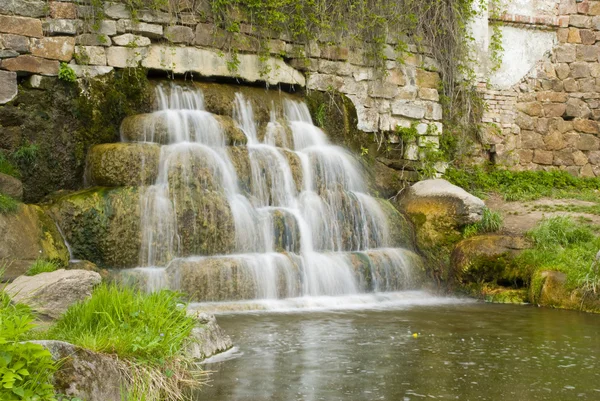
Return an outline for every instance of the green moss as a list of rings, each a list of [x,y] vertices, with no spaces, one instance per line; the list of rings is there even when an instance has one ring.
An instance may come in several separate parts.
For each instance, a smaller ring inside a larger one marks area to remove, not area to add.
[[[4,214],[13,213],[17,211],[18,209],[19,202],[9,196],[0,193],[0,214]]]
[[[25,274],[25,275],[29,276],[33,276],[41,273],[50,272],[56,271],[59,267],[59,266],[56,262],[42,259],[37,259],[29,268]]]

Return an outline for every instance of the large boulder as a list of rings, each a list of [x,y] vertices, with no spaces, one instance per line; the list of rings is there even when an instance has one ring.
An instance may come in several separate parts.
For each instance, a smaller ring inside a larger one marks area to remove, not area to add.
[[[158,168],[160,152],[160,146],[152,143],[112,143],[96,145],[89,150],[86,168],[86,177],[91,185],[95,185],[111,187],[122,186],[150,185],[154,183],[158,174]]]
[[[2,238],[0,242],[0,261],[6,261],[4,266],[5,270],[2,279],[11,280],[25,273],[31,264],[39,258],[55,261],[62,266],[66,265],[69,259],[69,252],[55,223],[44,212],[40,207],[33,205],[27,205],[21,204],[15,213],[0,214],[0,231]]]
[[[101,282],[101,276],[95,272],[83,270],[68,270],[60,269],[53,272],[42,273],[32,276],[20,276],[5,287],[5,291],[14,302],[27,304],[40,314],[53,318],[58,318],[72,305],[91,296],[93,288]]]
[[[0,193],[22,201],[23,195],[23,186],[20,180],[14,177],[10,176],[6,174],[0,173]]]
[[[502,234],[486,234],[465,239],[458,243],[454,249],[451,259],[455,279],[462,283],[493,282],[499,284],[503,282],[519,281],[524,282],[527,277],[520,277],[518,271],[512,268],[512,262],[515,256],[523,250],[529,248],[530,244],[522,237]]]
[[[41,345],[49,350],[54,360],[61,362],[59,370],[52,376],[56,392],[71,398],[76,398],[88,401],[123,401],[122,394],[130,386],[130,381],[127,376],[129,370],[127,365],[116,357],[98,353],[61,341],[42,340],[33,342]]]
[[[200,361],[222,352],[226,351],[233,347],[231,339],[218,324],[214,315],[200,312],[192,312],[198,323],[192,330],[185,352],[187,356],[195,360]]]

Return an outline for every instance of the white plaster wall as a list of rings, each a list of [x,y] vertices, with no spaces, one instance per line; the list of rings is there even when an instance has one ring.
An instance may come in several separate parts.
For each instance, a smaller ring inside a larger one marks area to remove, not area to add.
[[[559,0],[506,0],[502,2],[503,10],[509,14],[515,14],[529,16],[553,16],[557,15]]]
[[[489,42],[488,25],[489,25],[488,20],[489,14],[487,8],[482,9],[480,2],[474,2],[474,8],[476,9],[477,13],[476,17],[470,22],[469,28],[474,39],[473,53],[473,59],[475,63],[473,67],[477,77],[483,80],[486,78],[487,74]]]
[[[557,41],[556,32],[552,31],[548,31],[525,29],[509,26],[501,26],[504,52],[502,56],[502,64],[499,70],[490,77],[490,82],[495,88],[502,89],[508,89],[518,82],[533,69],[537,62],[541,60],[555,45]],[[490,29],[489,34],[491,38],[492,30]]]

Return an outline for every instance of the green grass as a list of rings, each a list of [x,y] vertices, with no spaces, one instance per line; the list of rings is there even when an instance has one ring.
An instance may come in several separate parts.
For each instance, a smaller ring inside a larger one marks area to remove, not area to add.
[[[58,263],[54,261],[50,261],[42,259],[38,259],[30,266],[25,274],[27,276],[33,276],[42,273],[47,272],[51,272],[56,271],[60,267]]]
[[[552,217],[541,221],[538,226],[527,234],[534,244],[533,248],[522,252],[515,261],[517,266],[529,277],[534,277],[536,272],[546,270],[560,271],[567,275],[567,286],[571,289],[582,289],[591,283],[600,283],[600,276],[592,267],[596,254],[600,248],[600,238],[596,236],[592,227],[575,221],[568,217]]]
[[[493,193],[501,194],[506,201],[523,201],[539,199],[543,197],[560,198],[572,198],[598,202],[600,194],[600,178],[577,178],[564,171],[528,171],[516,172],[491,168],[475,167],[466,169],[448,169],[444,175],[445,179],[475,195],[484,198]]]
[[[13,213],[17,211],[19,203],[18,201],[11,197],[0,193],[0,214],[4,214]]]
[[[28,143],[23,145],[22,145],[12,154],[12,158],[18,162],[29,165],[34,163],[37,159],[40,149],[39,145],[32,143]]]
[[[63,340],[99,352],[115,354],[122,358],[138,360],[156,364],[180,354],[186,340],[195,324],[195,320],[187,315],[185,306],[180,303],[178,294],[168,291],[163,291],[147,294],[134,289],[113,285],[103,284],[96,289],[91,297],[84,302],[72,306],[51,328],[49,333],[52,338]]]
[[[7,159],[4,153],[0,152],[0,173],[1,173],[15,177],[19,178],[20,174],[17,167]]]
[[[484,208],[481,221],[473,224],[468,225],[464,228],[463,233],[463,238],[468,238],[475,235],[486,233],[491,233],[500,231],[503,225],[503,218],[500,212],[493,211],[486,207]]]

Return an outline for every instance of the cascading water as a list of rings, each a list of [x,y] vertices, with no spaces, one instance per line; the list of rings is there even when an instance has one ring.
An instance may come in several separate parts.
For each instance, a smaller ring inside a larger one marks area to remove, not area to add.
[[[170,85],[157,87],[159,110],[154,113],[156,124],[148,124],[144,129],[144,140],[162,143],[158,179],[144,191],[141,201],[143,238],[138,271],[145,272],[150,290],[167,285],[185,291],[199,301],[224,301],[286,298],[304,296],[334,296],[403,289],[411,286],[412,270],[419,259],[416,255],[389,240],[387,218],[378,200],[368,194],[359,165],[347,151],[330,143],[323,131],[313,124],[305,104],[287,99],[280,105],[272,104],[270,121],[260,131],[250,102],[238,93],[233,106],[233,119],[247,138],[246,147],[238,147],[247,158],[249,169],[241,169],[235,164],[223,130],[216,116],[205,110],[201,91]],[[224,197],[228,206],[222,213],[230,216],[234,239],[228,252],[212,253],[201,239],[202,214],[214,212],[205,200]]]

